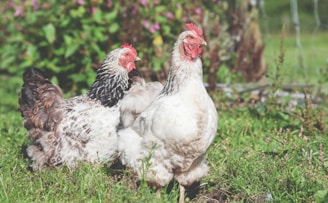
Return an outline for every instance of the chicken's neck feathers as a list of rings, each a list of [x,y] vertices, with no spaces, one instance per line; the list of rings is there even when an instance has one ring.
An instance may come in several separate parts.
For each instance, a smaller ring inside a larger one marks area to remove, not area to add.
[[[102,105],[110,107],[116,105],[123,97],[124,93],[128,88],[129,84],[128,83],[129,78],[127,72],[121,68],[114,65],[107,65],[105,69],[103,64],[97,72],[97,76],[95,81],[89,90],[87,94],[90,98],[101,102]]]
[[[202,83],[203,83],[202,63],[200,58],[196,58],[195,60],[187,60],[183,58],[180,47],[181,47],[178,42],[177,42],[174,47],[173,53],[172,56],[172,64],[170,68],[167,80],[161,93],[165,95],[175,94],[175,93],[179,91],[179,89],[187,84],[192,81],[196,80]]]

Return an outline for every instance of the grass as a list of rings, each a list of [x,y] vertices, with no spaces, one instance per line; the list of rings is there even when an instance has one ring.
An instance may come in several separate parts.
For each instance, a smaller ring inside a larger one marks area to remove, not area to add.
[[[327,76],[323,76],[323,73],[319,71],[325,71],[327,75],[328,67],[328,47],[326,42],[328,38],[327,37],[327,32],[319,32],[312,34],[305,34],[301,35],[301,47],[297,47],[295,37],[296,36],[290,33],[285,35],[284,46],[286,50],[285,57],[284,65],[286,76],[286,83],[306,83],[317,84],[320,82],[328,87]],[[278,53],[280,42],[280,34],[270,34],[264,35],[265,51],[264,55],[265,55],[266,62],[270,64],[274,59]]]
[[[217,136],[207,155],[211,173],[201,181],[199,192],[192,202],[264,202],[266,198],[272,197],[271,202],[323,202],[328,201],[328,133],[317,126],[317,119],[327,128],[328,120],[328,108],[324,105],[319,105],[315,110],[310,106],[300,107],[293,111],[288,111],[282,106],[278,106],[275,112],[268,113],[266,104],[259,104],[255,106],[245,105],[230,105],[230,101],[224,98],[218,98],[217,103],[219,115],[219,128]],[[20,89],[21,81],[5,76],[0,76],[0,99],[0,202],[176,202],[178,195],[178,189],[175,183],[162,190],[158,196],[155,191],[144,184],[137,185],[136,181],[128,170],[119,170],[105,165],[93,166],[86,163],[74,171],[66,167],[48,168],[35,172],[28,171],[28,161],[24,156],[24,148],[29,142],[18,111],[17,96]],[[298,61],[289,56],[295,54],[294,38],[287,36],[285,45],[286,49],[285,61],[283,67],[288,71],[285,82],[298,82],[317,81],[318,72],[309,69],[309,73],[296,70]],[[307,58],[310,67],[325,67],[325,56],[320,51],[312,54],[311,47],[316,50],[327,50],[323,42],[325,37],[320,35],[316,42],[303,43],[304,56],[312,56]],[[275,55],[279,55],[279,37],[271,36],[270,40],[266,39],[267,44],[266,53],[267,61],[273,61],[273,50],[278,50]]]

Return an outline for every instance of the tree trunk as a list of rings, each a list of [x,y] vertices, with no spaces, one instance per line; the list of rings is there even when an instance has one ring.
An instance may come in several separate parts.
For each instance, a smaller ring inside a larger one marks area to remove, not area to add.
[[[240,0],[235,3],[231,3],[230,5],[232,17],[231,23],[231,27],[230,31],[236,38],[236,52],[237,56],[235,65],[232,69],[242,73],[246,82],[256,82],[260,81],[265,80],[266,68],[264,57],[264,46],[262,41],[262,37],[258,21],[258,10],[256,6],[250,4],[250,0]]]

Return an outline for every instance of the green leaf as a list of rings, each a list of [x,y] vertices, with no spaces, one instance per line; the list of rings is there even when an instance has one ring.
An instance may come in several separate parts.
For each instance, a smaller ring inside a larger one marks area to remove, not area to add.
[[[288,121],[289,119],[289,114],[288,114],[284,112],[279,111],[278,114],[279,115],[281,119]]]
[[[60,27],[64,27],[65,29],[66,26],[70,26],[68,24],[70,23],[71,19],[72,18],[64,18],[60,20],[59,24],[60,22],[59,26],[60,24]]]
[[[25,60],[21,63],[20,63],[19,67],[22,68],[24,68],[32,66],[32,62],[28,60]],[[11,72],[13,71],[8,71]]]
[[[83,6],[79,6],[79,7],[78,9],[74,9],[70,10],[70,15],[74,18],[79,18],[83,17],[83,16],[85,12],[85,8]]]
[[[80,6],[78,9],[79,18],[80,17],[82,17],[84,15],[85,11],[85,7],[84,6]]]
[[[64,35],[64,41],[66,45],[71,45],[72,41],[72,37],[71,37],[68,35]]]
[[[114,20],[117,16],[117,11],[113,10],[115,11],[110,12],[105,14],[104,18],[107,22],[111,22],[114,21]]]
[[[107,37],[107,36],[103,34],[103,31],[105,30],[101,29],[94,29],[94,36],[96,40],[96,41],[101,42],[106,41]]]
[[[78,50],[79,46],[78,44],[72,44],[69,46],[68,47],[65,52],[65,58],[67,58],[73,54]]]
[[[88,75],[87,79],[87,83],[90,87],[92,85],[95,80],[96,76],[96,71],[90,70],[87,72],[87,77]]]
[[[47,41],[43,40],[38,43],[38,47],[48,47],[48,45]]]
[[[0,62],[0,70],[7,70],[8,67],[12,66],[12,65],[16,60],[15,56],[10,56],[6,57],[3,57]]]
[[[183,13],[183,9],[182,8],[178,8],[175,12],[175,18],[178,19],[182,19]]]
[[[102,52],[98,54],[100,60],[101,58],[101,60],[104,59],[106,56],[106,52]]]
[[[94,14],[93,18],[95,22],[100,23],[102,22],[102,11],[100,9],[96,10],[96,12]]]
[[[328,191],[327,189],[325,190],[321,190],[317,191],[314,195],[314,197],[317,203],[321,203],[328,202]]]
[[[37,15],[34,14],[36,13],[33,13],[29,15],[26,15],[26,21],[28,24],[32,24],[36,23],[37,19],[38,21]]]
[[[160,23],[165,23],[169,20],[164,16],[158,15],[159,16],[155,16],[155,20]]]
[[[58,80],[57,76],[54,75],[51,79],[51,82],[54,84],[59,84],[59,80]]]
[[[35,45],[30,44],[29,46],[28,44],[27,51],[27,55],[29,60],[31,60],[31,62],[35,61],[36,58],[38,58],[38,52],[37,47],[33,46]]]
[[[46,38],[49,43],[52,44],[55,40],[56,34],[56,30],[53,24],[51,23],[49,24],[48,24],[44,26],[43,26],[42,30],[44,31],[45,35]]]
[[[153,69],[155,72],[159,72],[161,69],[161,61],[155,57],[153,59]]]
[[[66,50],[65,47],[61,46],[60,48],[53,49],[52,52],[55,56],[61,56],[59,57],[63,56]]]
[[[62,67],[60,67],[56,64],[59,62],[59,59],[57,58],[50,61],[48,59],[46,63],[47,68],[48,68],[55,72],[56,73],[60,73],[62,71]]]
[[[118,23],[112,23],[109,28],[109,32],[112,34],[117,32],[118,31],[120,27]]]
[[[102,51],[100,47],[96,44],[92,44],[91,46],[91,50],[92,50],[97,53],[102,53]]]
[[[167,6],[161,5],[163,6],[157,6],[155,7],[155,11],[158,13],[164,11],[168,10],[167,9]]]
[[[162,30],[163,30],[164,34],[170,34],[171,32],[171,27],[167,25],[163,24],[163,26],[161,26]]]

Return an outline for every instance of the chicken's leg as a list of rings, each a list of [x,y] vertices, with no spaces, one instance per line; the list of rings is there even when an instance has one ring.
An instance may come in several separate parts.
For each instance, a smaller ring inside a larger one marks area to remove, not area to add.
[[[179,203],[184,203],[185,189],[185,187],[183,185],[179,184],[179,193],[180,191],[179,199]]]

